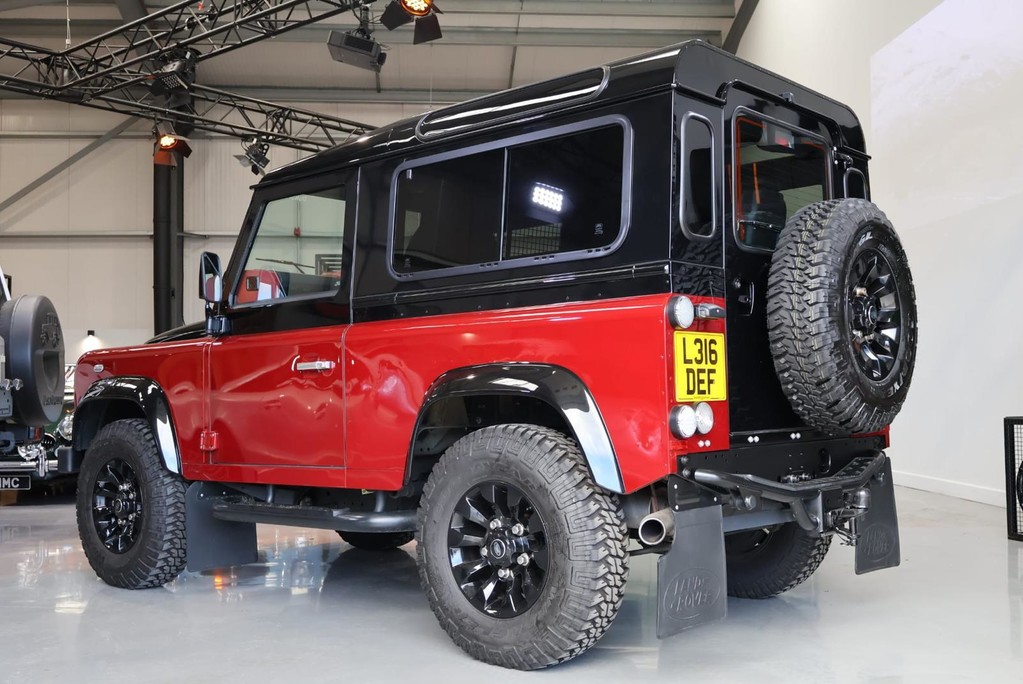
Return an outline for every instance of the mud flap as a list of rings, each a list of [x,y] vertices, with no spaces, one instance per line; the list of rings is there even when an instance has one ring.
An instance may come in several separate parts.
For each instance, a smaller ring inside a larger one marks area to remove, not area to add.
[[[257,558],[256,532],[254,523],[224,521],[214,518],[212,514],[213,505],[223,496],[229,492],[215,483],[193,482],[186,491],[186,522],[187,568],[192,572],[255,562]]]
[[[853,520],[853,531],[857,539],[855,550],[855,571],[857,575],[881,569],[899,566],[901,560],[899,532],[890,459],[886,458],[883,468],[870,480],[869,487],[871,496],[869,509],[861,518]]]
[[[658,559],[658,587],[657,638],[664,638],[693,627],[724,618],[727,612],[726,574],[722,510],[719,505],[674,512],[675,528],[674,538],[670,551]]]

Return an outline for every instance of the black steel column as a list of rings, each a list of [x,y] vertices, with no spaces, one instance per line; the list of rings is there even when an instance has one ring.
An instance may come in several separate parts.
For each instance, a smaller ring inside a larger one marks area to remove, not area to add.
[[[173,247],[171,251],[171,283],[172,287],[171,302],[171,327],[178,327],[184,324],[183,313],[183,293],[187,291],[183,286],[184,236],[184,156],[176,152],[177,167],[172,167],[173,173],[173,178],[171,202],[171,226],[173,237]]]
[[[153,170],[154,187],[153,192],[153,252],[154,334],[158,334],[172,328],[172,268],[171,257],[173,242],[172,201],[175,167],[154,163]]]

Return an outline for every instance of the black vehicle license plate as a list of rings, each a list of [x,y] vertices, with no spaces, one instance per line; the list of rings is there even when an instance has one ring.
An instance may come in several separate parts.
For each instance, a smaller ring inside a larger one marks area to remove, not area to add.
[[[0,491],[5,490],[27,490],[31,488],[31,477],[28,475],[0,475]]]

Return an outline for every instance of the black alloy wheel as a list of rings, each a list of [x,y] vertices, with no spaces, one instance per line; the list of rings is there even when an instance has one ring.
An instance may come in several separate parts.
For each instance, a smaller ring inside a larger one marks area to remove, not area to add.
[[[546,427],[523,424],[503,424],[478,429],[451,445],[432,469],[424,488],[418,516],[417,553],[421,583],[437,620],[457,645],[478,660],[504,667],[525,670],[541,669],[575,657],[592,647],[609,628],[622,603],[628,568],[628,534],[618,497],[596,485],[577,443],[565,434]]]
[[[109,585],[129,589],[144,589],[162,586],[175,579],[185,569],[187,558],[185,526],[186,486],[183,480],[166,468],[147,420],[134,418],[114,421],[101,428],[87,449],[79,472],[76,511],[77,524],[86,558],[99,577]]]
[[[128,463],[119,458],[114,458],[104,465],[95,481],[93,492],[92,517],[95,528],[100,540],[109,551],[118,554],[123,554],[132,548],[138,539],[143,520],[144,508],[143,494],[136,473]]]
[[[855,359],[861,370],[873,381],[882,381],[894,371],[901,341],[901,304],[893,267],[880,251],[868,249],[858,254],[851,268],[849,289],[847,295],[847,313],[851,331],[851,341]]]
[[[501,482],[484,482],[469,489],[459,500],[451,517],[448,539],[451,568],[459,588],[472,605],[481,612],[494,618],[511,618],[522,614],[532,606],[541,595],[548,573],[547,531],[544,522],[531,501],[517,487]]]

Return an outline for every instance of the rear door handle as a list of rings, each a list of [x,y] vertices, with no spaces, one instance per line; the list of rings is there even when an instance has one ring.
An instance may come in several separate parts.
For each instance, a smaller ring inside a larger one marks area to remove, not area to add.
[[[317,360],[304,362],[300,362],[296,356],[296,358],[293,363],[293,370],[300,372],[320,372],[332,370],[336,365],[334,361],[326,360]]]

